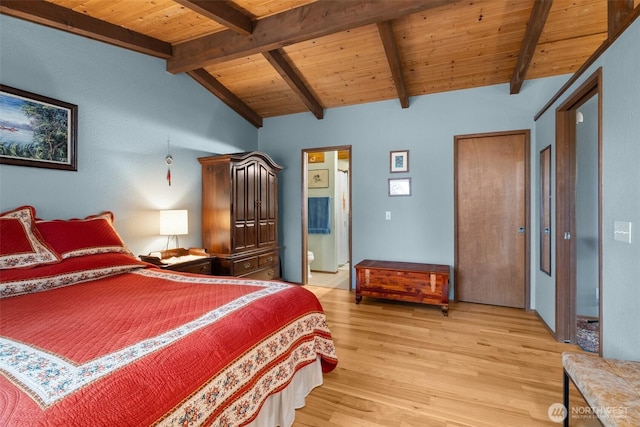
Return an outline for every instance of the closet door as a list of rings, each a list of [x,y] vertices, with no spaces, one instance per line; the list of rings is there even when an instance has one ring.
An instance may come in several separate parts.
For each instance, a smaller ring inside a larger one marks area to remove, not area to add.
[[[455,160],[456,262],[455,273],[456,299],[462,301],[522,308],[527,307],[528,247],[528,172],[529,130],[455,137]]]

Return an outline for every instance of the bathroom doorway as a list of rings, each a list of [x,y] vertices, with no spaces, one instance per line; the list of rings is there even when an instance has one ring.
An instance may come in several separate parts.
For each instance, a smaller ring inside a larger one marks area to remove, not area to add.
[[[352,286],[351,239],[351,146],[338,146],[307,149],[302,150],[302,256],[302,285],[306,284],[350,290]]]

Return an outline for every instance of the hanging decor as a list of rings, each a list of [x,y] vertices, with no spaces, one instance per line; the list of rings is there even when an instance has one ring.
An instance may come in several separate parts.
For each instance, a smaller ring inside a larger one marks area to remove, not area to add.
[[[171,172],[170,168],[172,163],[173,163],[173,158],[170,153],[170,141],[168,138],[167,143],[167,155],[165,158],[165,162],[167,166],[167,173],[166,178],[169,186],[171,186]]]

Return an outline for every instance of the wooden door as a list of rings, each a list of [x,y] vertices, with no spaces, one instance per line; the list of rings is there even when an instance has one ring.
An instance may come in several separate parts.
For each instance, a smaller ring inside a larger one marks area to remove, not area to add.
[[[233,187],[234,233],[233,246],[234,252],[249,250],[255,248],[257,243],[256,230],[256,161],[249,161],[247,162],[238,164],[233,167]]]
[[[455,137],[455,221],[456,245],[455,278],[456,300],[522,308],[528,306],[528,201],[528,189],[529,131],[519,131]]]
[[[270,246],[277,245],[277,203],[278,199],[277,190],[277,172],[264,163],[258,162],[258,193],[257,208],[259,228],[258,229],[258,247]]]

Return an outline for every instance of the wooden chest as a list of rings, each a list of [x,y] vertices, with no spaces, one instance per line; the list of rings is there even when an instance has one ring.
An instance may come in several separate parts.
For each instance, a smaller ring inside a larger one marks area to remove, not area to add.
[[[449,266],[444,265],[371,260],[365,260],[355,265],[356,275],[356,305],[360,302],[363,296],[437,305],[441,306],[443,315],[448,316]]]

